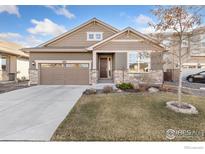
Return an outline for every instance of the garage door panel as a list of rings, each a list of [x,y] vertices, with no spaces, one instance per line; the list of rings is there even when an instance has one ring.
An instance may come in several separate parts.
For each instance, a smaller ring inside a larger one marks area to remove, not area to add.
[[[64,79],[63,74],[64,76],[63,69],[64,68],[42,68],[40,73],[41,75],[41,84],[50,85],[57,85],[55,84],[63,85],[64,83]]]
[[[40,75],[40,84],[45,85],[88,85],[89,83],[89,68],[75,67],[47,67],[45,68],[41,68]]]
[[[89,83],[89,71],[88,69],[80,68],[66,68],[65,71],[65,84],[75,84],[80,85],[84,84],[85,85]]]

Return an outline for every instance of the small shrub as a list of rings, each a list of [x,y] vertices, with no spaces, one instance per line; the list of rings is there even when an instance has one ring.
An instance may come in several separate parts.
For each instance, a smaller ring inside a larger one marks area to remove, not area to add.
[[[120,83],[122,84],[118,84],[117,87],[118,88],[123,90],[132,89],[134,88],[133,84],[129,83]]]
[[[103,92],[106,93],[110,93],[114,91],[112,86],[106,86],[103,88]]]

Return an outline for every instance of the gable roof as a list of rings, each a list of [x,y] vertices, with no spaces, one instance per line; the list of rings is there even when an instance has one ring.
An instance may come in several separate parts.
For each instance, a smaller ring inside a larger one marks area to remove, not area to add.
[[[108,24],[103,22],[103,21],[100,20],[96,18],[93,18],[84,23],[79,26],[75,27],[75,28],[60,35],[42,44],[36,47],[42,47],[51,43],[64,37],[70,34],[71,33],[72,33],[89,24],[93,22],[97,22],[106,27],[107,27],[115,32],[119,32],[119,30]]]
[[[145,39],[151,42],[161,48],[164,49],[164,46],[160,45],[158,41],[152,38],[147,35],[141,33],[130,27],[125,28],[124,30],[120,31],[117,33],[109,37],[108,38],[101,41],[87,48],[87,50],[93,50],[94,47],[98,47],[97,46],[102,44],[120,35],[121,34],[122,34],[127,31],[130,31],[143,38],[144,39]]]
[[[21,45],[17,44],[12,42],[0,41],[0,52],[9,54],[19,56],[25,57],[29,57],[28,54],[25,53],[20,50],[22,47]]]

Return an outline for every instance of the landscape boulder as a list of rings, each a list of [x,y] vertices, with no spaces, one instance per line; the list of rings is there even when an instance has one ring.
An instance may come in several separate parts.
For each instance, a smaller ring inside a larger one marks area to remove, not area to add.
[[[86,95],[95,94],[97,93],[97,90],[93,88],[89,88],[91,89],[87,89],[82,93]]]
[[[148,90],[149,93],[155,93],[159,91],[159,89],[154,87],[150,87]]]

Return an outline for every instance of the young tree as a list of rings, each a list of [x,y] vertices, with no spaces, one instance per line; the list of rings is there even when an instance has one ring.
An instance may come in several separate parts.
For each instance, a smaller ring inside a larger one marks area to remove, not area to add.
[[[202,15],[202,11],[203,7],[195,6],[194,7],[190,6],[160,6],[156,9],[152,10],[152,14],[157,17],[158,21],[157,23],[150,23],[150,25],[154,27],[155,31],[164,32],[170,31],[174,33],[175,36],[176,34],[176,40],[178,47],[178,53],[177,58],[178,56],[179,77],[178,94],[178,102],[181,103],[182,75],[182,43],[187,33],[192,32],[201,25]]]

